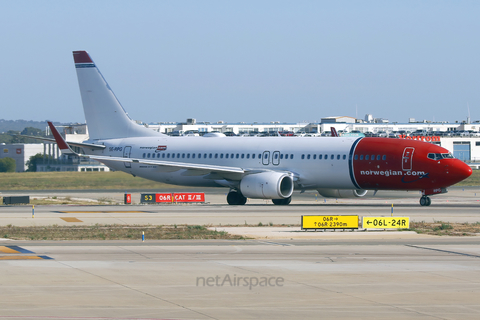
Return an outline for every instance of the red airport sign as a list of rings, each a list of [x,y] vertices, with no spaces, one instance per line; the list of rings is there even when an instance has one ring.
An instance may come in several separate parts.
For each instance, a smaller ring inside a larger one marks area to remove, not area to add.
[[[205,193],[156,193],[154,194],[141,194],[141,203],[201,203],[205,202]]]

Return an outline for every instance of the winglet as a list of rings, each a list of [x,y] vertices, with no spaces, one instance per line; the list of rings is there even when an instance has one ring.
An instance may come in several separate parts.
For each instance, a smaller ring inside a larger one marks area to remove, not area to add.
[[[334,137],[339,137],[339,136],[335,128],[333,127],[331,127],[331,136]]]
[[[47,121],[48,124],[54,137],[57,144],[63,155],[64,154],[76,154],[69,146],[60,134],[53,124],[54,123]]]

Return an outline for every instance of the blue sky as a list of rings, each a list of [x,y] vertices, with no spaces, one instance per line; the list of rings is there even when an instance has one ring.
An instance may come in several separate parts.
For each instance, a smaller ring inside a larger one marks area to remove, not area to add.
[[[50,120],[64,122],[85,122],[71,51],[87,49],[132,119],[146,122],[183,121],[187,118],[195,118],[199,121],[256,122],[315,122],[326,116],[342,115],[363,118],[367,113],[396,122],[407,122],[409,118],[452,122],[466,119],[469,107],[472,120],[480,120],[480,1],[161,1],[51,1],[0,1],[1,57],[0,73],[1,119]]]

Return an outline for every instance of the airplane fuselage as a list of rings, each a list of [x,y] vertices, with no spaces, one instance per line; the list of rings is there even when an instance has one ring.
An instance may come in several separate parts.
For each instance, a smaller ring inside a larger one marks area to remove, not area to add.
[[[293,174],[296,189],[336,189],[407,190],[426,190],[444,188],[462,180],[470,168],[459,160],[449,157],[438,159],[429,155],[448,155],[448,151],[436,145],[419,141],[382,138],[327,137],[166,137],[157,137],[111,139],[96,141],[107,146],[103,151],[86,152],[97,155],[160,161],[203,164],[227,167],[240,167],[252,171],[256,169],[289,172]],[[158,166],[154,164],[122,162],[104,160],[108,166],[137,176],[173,184],[193,186],[229,186],[228,179],[198,170],[190,170]]]

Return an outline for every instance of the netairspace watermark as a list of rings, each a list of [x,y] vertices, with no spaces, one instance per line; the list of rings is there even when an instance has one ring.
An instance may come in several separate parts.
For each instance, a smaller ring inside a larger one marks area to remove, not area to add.
[[[248,287],[250,291],[254,287],[283,287],[284,283],[284,277],[238,277],[235,275],[231,276],[227,273],[224,277],[218,276],[212,277],[196,277],[196,286],[219,287],[227,286],[236,287]]]

